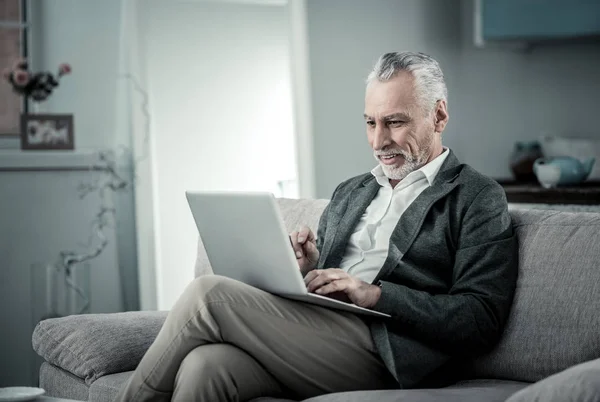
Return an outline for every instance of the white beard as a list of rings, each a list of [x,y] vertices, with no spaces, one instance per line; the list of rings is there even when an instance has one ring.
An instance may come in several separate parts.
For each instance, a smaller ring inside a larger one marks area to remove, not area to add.
[[[385,165],[379,161],[385,176],[392,180],[397,180],[401,181],[409,174],[414,171],[418,170],[422,166],[414,159],[410,160],[405,158],[404,162],[401,166]]]
[[[402,180],[412,172],[417,170],[426,164],[432,149],[432,137],[421,149],[418,155],[413,155],[401,149],[393,149],[382,152],[375,151],[374,155],[380,164],[386,177],[392,180]],[[387,154],[401,154],[404,159],[404,163],[400,166],[386,165],[382,163],[378,156]]]

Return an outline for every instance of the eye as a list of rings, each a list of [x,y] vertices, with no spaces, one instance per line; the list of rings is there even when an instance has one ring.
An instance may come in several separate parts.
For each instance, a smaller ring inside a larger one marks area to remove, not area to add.
[[[389,122],[388,120],[388,125],[392,127],[398,127],[404,124],[404,122],[399,120],[390,120]]]
[[[372,120],[367,120],[366,122],[367,126],[371,127],[375,127],[375,122]]]

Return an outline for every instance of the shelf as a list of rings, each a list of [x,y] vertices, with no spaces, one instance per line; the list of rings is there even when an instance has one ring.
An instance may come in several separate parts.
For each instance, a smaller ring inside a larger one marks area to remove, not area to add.
[[[77,171],[102,170],[102,168],[95,166],[99,161],[97,151],[93,150],[63,151],[31,151],[9,150],[0,150],[0,172],[40,171]]]
[[[496,180],[503,186],[509,203],[529,203],[554,204],[600,205],[600,181],[587,181],[575,186],[567,186],[548,189],[543,188],[539,183],[521,183],[509,180]]]

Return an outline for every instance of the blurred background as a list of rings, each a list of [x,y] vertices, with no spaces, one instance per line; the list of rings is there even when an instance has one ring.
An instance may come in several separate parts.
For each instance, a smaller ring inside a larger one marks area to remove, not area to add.
[[[378,57],[388,51],[422,51],[439,60],[448,84],[450,121],[442,140],[461,160],[502,183],[513,207],[600,210],[600,160],[587,177],[560,188],[544,189],[531,170],[533,161],[540,157],[571,156],[581,161],[600,155],[600,127],[595,121],[600,83],[600,1],[591,0],[0,0],[0,67],[10,67],[18,57],[27,57],[29,72],[49,71],[54,75],[62,62],[73,68],[45,100],[37,102],[15,94],[6,80],[0,86],[0,386],[36,384],[37,362],[31,350],[31,331],[40,318],[67,314],[169,309],[193,275],[198,234],[184,196],[185,190],[261,190],[283,197],[328,198],[339,182],[372,169],[375,163],[366,138],[363,119],[364,80]],[[41,116],[51,114],[72,116],[72,149],[59,149],[49,142],[46,149],[24,149],[32,137],[21,125],[21,116]]]

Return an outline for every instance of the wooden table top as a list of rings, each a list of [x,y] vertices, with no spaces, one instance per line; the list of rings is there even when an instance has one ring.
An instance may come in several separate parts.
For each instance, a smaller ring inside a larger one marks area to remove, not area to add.
[[[587,181],[574,186],[563,186],[555,188],[546,189],[536,182],[518,182],[508,179],[496,179],[503,187],[507,196],[508,202],[515,203],[532,203],[557,204],[600,205],[600,181]]]

